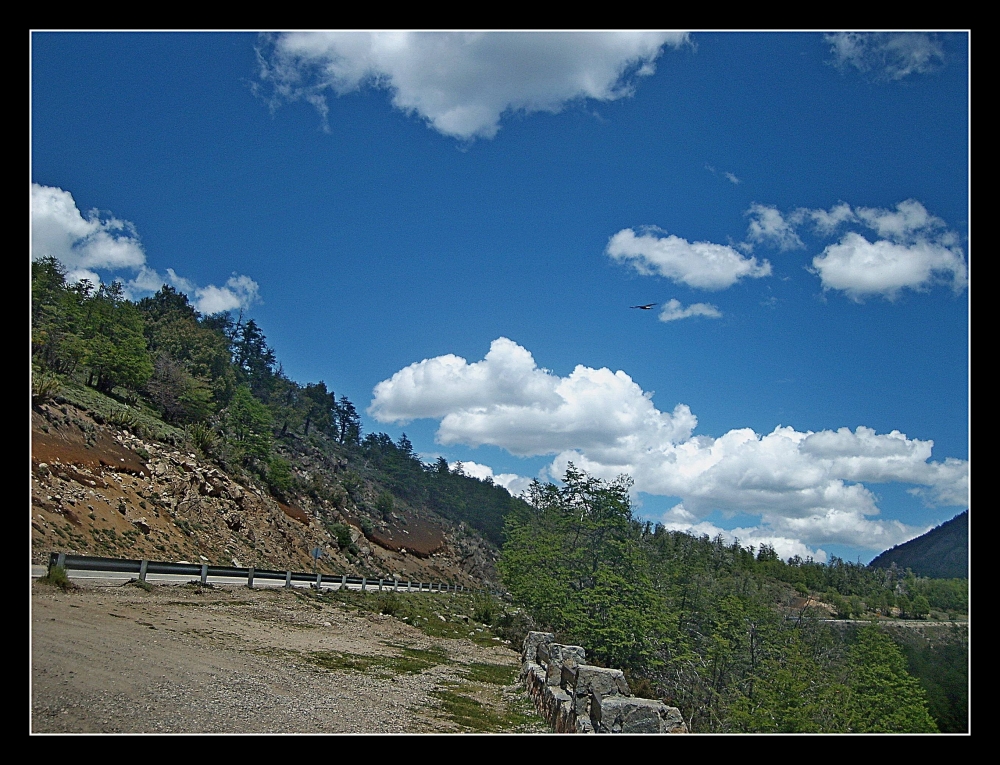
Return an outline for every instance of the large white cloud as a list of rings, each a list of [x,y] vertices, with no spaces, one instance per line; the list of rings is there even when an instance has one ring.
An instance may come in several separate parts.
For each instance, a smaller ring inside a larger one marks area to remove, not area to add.
[[[827,246],[821,254],[812,260],[813,267],[820,277],[824,289],[841,290],[857,302],[869,296],[880,295],[893,300],[902,289],[921,290],[938,281],[951,284],[957,293],[966,286],[967,275],[965,263],[959,250],[928,241],[920,241],[910,244],[902,244],[882,239],[873,242],[854,232],[848,232],[838,243]]]
[[[885,550],[926,530],[872,517],[879,514],[876,495],[864,484],[895,483],[911,485],[929,500],[952,506],[968,503],[968,461],[961,460],[930,461],[933,443],[894,432],[879,434],[865,426],[805,433],[783,425],[762,436],[749,429],[734,429],[716,438],[693,435],[698,421],[685,404],[678,404],[671,413],[659,412],[648,395],[623,372],[577,366],[566,378],[537,367],[529,351],[501,337],[482,361],[471,364],[451,354],[414,363],[376,386],[369,413],[380,421],[402,422],[424,416],[441,420],[436,439],[445,444],[496,445],[516,455],[555,455],[549,469],[551,477],[562,476],[569,461],[597,476],[609,479],[626,472],[635,480],[634,490],[683,500],[669,520],[695,530],[712,512],[756,514],[761,518],[760,528],[743,532],[761,540],[781,540],[781,550],[803,545],[840,543]]]
[[[771,265],[766,260],[759,264],[755,257],[745,257],[732,247],[708,242],[689,242],[682,238],[652,228],[637,236],[634,230],[629,228],[620,231],[611,237],[606,249],[607,254],[613,259],[630,265],[642,275],[658,275],[695,288],[710,290],[720,290],[730,287],[742,278],[759,278],[771,275]]]
[[[66,267],[71,278],[82,272],[93,275],[95,269],[140,269],[145,263],[145,253],[132,224],[112,217],[101,219],[96,209],[88,212],[86,217],[79,211],[71,194],[61,189],[32,183],[31,191],[32,258],[55,257]]]
[[[680,405],[670,414],[658,412],[647,395],[623,372],[577,366],[568,377],[559,377],[544,369],[538,368],[530,352],[507,338],[498,338],[482,361],[469,364],[465,359],[449,354],[412,364],[376,386],[368,412],[380,422],[401,422],[428,417],[442,419],[436,438],[443,444],[497,445],[519,456],[550,454],[582,446],[600,451],[606,460],[626,459],[640,439],[675,440],[687,438],[697,422],[686,406]]]
[[[99,271],[105,271],[111,280],[122,282],[126,298],[135,299],[157,291],[166,284],[185,292],[196,309],[206,314],[247,307],[259,301],[259,287],[250,277],[233,274],[223,286],[199,286],[168,268],[165,278],[147,265],[146,254],[133,224],[92,210],[85,215],[80,212],[70,192],[58,188],[31,183],[31,256],[33,260],[54,256],[66,269],[70,283],[86,279],[96,286],[103,283]],[[131,278],[121,276],[120,272],[131,274]]]
[[[632,94],[635,78],[652,74],[664,46],[682,47],[690,42],[686,32],[472,32],[299,32],[269,37],[260,52],[260,78],[273,87],[276,100],[304,99],[314,104],[325,117],[327,92],[343,95],[367,86],[390,89],[394,107],[421,116],[434,130],[460,139],[491,138],[497,133],[505,113],[559,112],[571,101],[582,99],[610,101]]]
[[[774,207],[754,203],[748,211],[750,219],[747,236],[751,242],[767,244],[783,250],[804,246],[798,232],[801,227],[811,227],[819,237],[831,237],[839,234],[839,241],[828,245],[812,261],[812,271],[819,275],[824,290],[839,290],[857,302],[875,295],[894,300],[903,289],[921,291],[940,283],[949,284],[957,294],[967,286],[967,267],[957,233],[948,229],[944,220],[932,214],[917,200],[909,199],[897,204],[894,209],[852,206],[841,201],[829,210],[799,208],[786,215]],[[859,233],[859,229],[874,232],[874,241]]]
[[[920,32],[896,33],[844,32],[824,35],[833,56],[832,64],[842,69],[850,67],[867,74],[878,80],[900,80],[912,74],[930,73],[944,64],[944,52],[941,43],[932,35]]]

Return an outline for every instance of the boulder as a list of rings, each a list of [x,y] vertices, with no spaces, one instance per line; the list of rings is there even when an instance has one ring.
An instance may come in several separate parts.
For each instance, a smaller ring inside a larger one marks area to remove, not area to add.
[[[548,685],[557,686],[562,685],[563,670],[564,666],[573,667],[586,663],[586,656],[585,649],[579,646],[568,646],[552,642],[546,643],[539,643],[537,650],[538,662],[546,667]]]
[[[537,656],[537,649],[540,644],[553,642],[555,638],[553,633],[530,631],[526,636],[523,644],[522,653],[522,663],[539,663]]]
[[[680,711],[675,707],[671,707],[659,700],[620,696],[602,697],[594,694],[590,709],[590,720],[596,732],[601,733],[688,733]]]

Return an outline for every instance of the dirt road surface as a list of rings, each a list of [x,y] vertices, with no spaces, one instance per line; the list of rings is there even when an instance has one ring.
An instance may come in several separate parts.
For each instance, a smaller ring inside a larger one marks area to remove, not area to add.
[[[447,733],[474,730],[443,711],[441,698],[464,698],[501,716],[525,701],[519,686],[470,682],[470,670],[494,667],[501,675],[519,664],[517,653],[505,646],[486,647],[463,639],[433,639],[391,616],[358,613],[293,591],[183,585],[157,585],[147,591],[135,585],[89,584],[66,591],[38,582],[31,583],[31,733]],[[540,724],[528,725],[529,732],[542,732]],[[523,725],[505,732],[528,732]]]

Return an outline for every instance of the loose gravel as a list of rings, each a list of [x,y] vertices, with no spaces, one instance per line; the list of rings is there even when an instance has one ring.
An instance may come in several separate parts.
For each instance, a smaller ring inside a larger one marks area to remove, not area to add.
[[[466,681],[463,667],[474,662],[516,667],[520,657],[507,646],[485,647],[463,639],[431,639],[413,627],[386,615],[353,612],[336,603],[322,603],[298,591],[159,584],[146,591],[135,585],[89,584],[66,591],[35,581],[31,584],[31,733],[214,733],[385,734],[462,732],[462,727],[444,717],[432,692]],[[312,658],[315,652],[361,656],[405,656],[407,649],[438,651],[441,663],[414,671],[393,671],[388,664],[371,664],[366,670],[323,668]],[[519,696],[518,686],[491,686],[485,702],[501,709]]]

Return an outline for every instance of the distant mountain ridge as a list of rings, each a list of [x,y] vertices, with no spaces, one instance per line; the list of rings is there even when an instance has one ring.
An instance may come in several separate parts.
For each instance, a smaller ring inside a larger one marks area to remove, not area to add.
[[[968,521],[969,511],[967,510],[919,537],[885,551],[870,562],[870,567],[888,568],[894,563],[901,569],[910,568],[915,575],[933,578],[969,578],[968,549]]]

